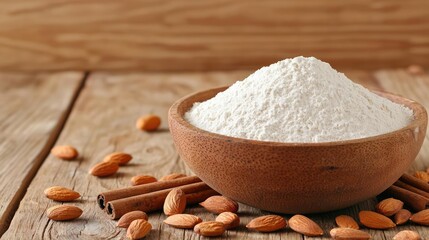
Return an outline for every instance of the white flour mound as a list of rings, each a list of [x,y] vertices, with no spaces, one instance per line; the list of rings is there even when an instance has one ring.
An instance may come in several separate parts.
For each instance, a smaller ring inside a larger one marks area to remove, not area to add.
[[[394,103],[371,92],[359,84],[354,83],[343,74],[336,71],[329,64],[312,57],[298,57],[283,60],[258,70],[242,81],[238,81],[225,91],[202,103],[196,103],[185,115],[186,120],[193,125],[207,131],[229,136],[247,139],[278,142],[324,142],[362,138],[381,134],[397,130],[407,125],[413,117],[412,110],[404,106]]]

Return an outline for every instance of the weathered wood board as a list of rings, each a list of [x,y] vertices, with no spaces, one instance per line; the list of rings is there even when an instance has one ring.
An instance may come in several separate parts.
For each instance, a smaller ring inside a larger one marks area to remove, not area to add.
[[[54,143],[60,131],[76,95],[83,80],[83,73],[75,72],[66,72],[62,73],[42,73],[36,74],[0,73],[0,187],[1,191],[0,198],[0,235],[5,231],[19,203],[32,179]]]

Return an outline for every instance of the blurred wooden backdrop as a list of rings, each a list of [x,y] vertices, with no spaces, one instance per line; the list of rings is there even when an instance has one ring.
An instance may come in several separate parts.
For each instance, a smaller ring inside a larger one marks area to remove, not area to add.
[[[211,70],[256,68],[283,58],[299,55],[313,55],[331,63],[337,68],[355,68],[370,69],[386,67],[399,67],[414,64],[429,65],[429,0],[304,0],[300,1],[252,0],[184,0],[20,0],[18,1],[0,1],[0,70],[105,70]]]

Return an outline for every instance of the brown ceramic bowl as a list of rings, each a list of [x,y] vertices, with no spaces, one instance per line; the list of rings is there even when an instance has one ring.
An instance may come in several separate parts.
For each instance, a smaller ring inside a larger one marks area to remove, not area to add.
[[[419,151],[425,136],[427,125],[427,113],[422,105],[402,97],[387,93],[374,91],[377,94],[393,101],[407,106],[414,111],[414,120],[407,126],[396,131],[377,136],[353,140],[318,143],[280,143],[241,139],[208,132],[193,126],[183,118],[184,113],[189,110],[193,103],[208,100],[227,88],[223,87],[194,93],[177,101],[169,110],[169,124],[176,148],[182,158],[194,173],[215,190],[222,194],[238,201],[260,209],[283,213],[308,213],[323,212],[343,208],[375,196],[389,187],[407,170]]]

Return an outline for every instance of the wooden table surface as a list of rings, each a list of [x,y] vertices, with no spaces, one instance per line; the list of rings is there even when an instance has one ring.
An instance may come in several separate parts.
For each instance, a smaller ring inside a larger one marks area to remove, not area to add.
[[[43,73],[0,73],[0,185],[0,229],[1,239],[125,239],[125,231],[115,226],[116,222],[109,219],[95,204],[96,197],[100,192],[129,185],[130,178],[137,174],[150,174],[159,177],[175,171],[191,174],[176,152],[167,125],[167,110],[176,99],[194,91],[232,83],[249,75],[249,70],[228,72],[184,73],[119,73],[97,72],[93,73],[73,72]],[[397,93],[417,101],[429,108],[429,74],[413,75],[402,69],[391,69],[371,72],[353,70],[345,72],[350,78],[367,86]],[[55,222],[48,219],[45,213],[47,208],[59,204],[44,197],[43,190],[53,185],[61,185],[69,187],[81,193],[82,198],[73,204],[83,209],[84,213],[79,219],[68,222]],[[308,239],[300,234],[287,230],[269,234],[250,232],[243,227],[253,218],[267,213],[257,209],[241,204],[239,213],[242,223],[238,229],[226,232],[221,239]],[[124,151],[132,154],[135,158],[129,166],[122,167],[115,176],[101,179],[88,175],[88,169],[112,151]],[[177,229],[161,224],[165,216],[160,213],[153,213],[148,217],[154,228],[146,239],[198,239],[202,238],[191,231]],[[329,239],[328,231],[335,226],[334,217],[340,214],[349,214],[357,219],[357,213],[363,209],[373,209],[377,199],[371,199],[357,205],[338,211],[310,216],[325,229],[325,237],[312,239]],[[135,121],[141,114],[154,113],[160,115],[163,121],[161,130],[154,133],[145,133],[135,129]],[[79,159],[72,161],[59,160],[48,154],[52,146],[70,143],[80,151]],[[429,238],[429,230],[425,227],[409,224],[385,231],[365,229],[376,239],[391,239],[398,230],[410,229],[418,231],[424,238]],[[426,136],[426,141],[410,171],[429,167],[429,142]],[[198,214],[203,220],[213,220],[215,215],[205,212],[201,207],[192,207],[186,212]]]

